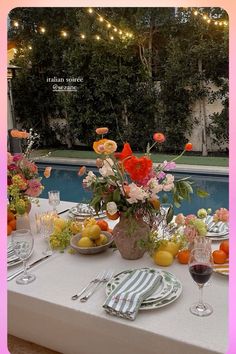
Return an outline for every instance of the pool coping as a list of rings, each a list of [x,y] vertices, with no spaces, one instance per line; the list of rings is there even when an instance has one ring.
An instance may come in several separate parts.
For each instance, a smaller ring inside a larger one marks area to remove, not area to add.
[[[229,175],[229,167],[217,166],[196,165],[180,164],[176,164],[175,172],[185,173],[214,175],[227,176]],[[36,157],[32,160],[38,163],[49,164],[54,165],[52,164],[63,165],[83,166],[83,165],[92,167],[96,166],[96,160],[94,159],[67,158],[54,157]],[[154,166],[158,164],[154,163]]]

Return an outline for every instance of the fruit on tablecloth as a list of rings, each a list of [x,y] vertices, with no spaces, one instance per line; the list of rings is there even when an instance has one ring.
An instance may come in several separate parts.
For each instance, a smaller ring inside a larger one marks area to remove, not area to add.
[[[179,263],[184,264],[188,264],[189,259],[190,255],[190,250],[186,249],[182,249],[184,250],[180,250],[177,255],[177,260],[178,258]]]
[[[216,250],[212,252],[212,256],[213,256],[214,263],[218,264],[222,264],[225,263],[228,257],[226,253],[222,250]]]
[[[102,234],[100,234],[99,238],[95,240],[96,247],[97,246],[105,245],[108,241],[108,239],[106,235]]]
[[[9,209],[7,212],[7,219],[8,223],[13,220],[15,220],[15,216]]]
[[[12,229],[10,225],[7,225],[7,236],[10,236],[13,230]]]
[[[99,227],[100,227],[101,231],[108,231],[108,227],[109,229],[108,223],[104,220],[99,220],[96,222]]]
[[[172,241],[168,241],[162,244],[158,247],[158,251],[166,251],[170,252],[173,256],[174,257],[176,256],[179,250],[179,245],[176,243]]]
[[[7,213],[7,236],[11,235],[12,231],[16,230],[16,218],[14,213],[12,213],[8,208]]]
[[[101,230],[99,226],[97,225],[93,225],[91,226],[90,227],[90,233],[89,238],[93,240],[95,240],[99,238],[101,233]]]
[[[16,229],[16,219],[11,220],[8,224],[10,227],[11,225],[12,230],[15,231]]]
[[[172,264],[174,259],[173,255],[170,252],[166,251],[160,251],[158,250],[154,252],[153,259],[156,264],[162,266],[168,266]]]
[[[95,246],[93,241],[88,237],[81,237],[77,244],[79,248],[80,247],[86,248],[93,247]]]
[[[229,240],[225,240],[221,242],[220,245],[219,249],[223,251],[227,254],[228,257],[229,253]]]

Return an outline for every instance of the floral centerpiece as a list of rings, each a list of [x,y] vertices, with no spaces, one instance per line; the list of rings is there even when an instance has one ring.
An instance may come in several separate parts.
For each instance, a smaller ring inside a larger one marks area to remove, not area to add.
[[[87,174],[83,181],[84,188],[92,191],[93,197],[90,204],[93,206],[96,212],[105,211],[109,219],[114,220],[120,218],[120,220],[113,230],[114,240],[123,258],[132,259],[140,258],[143,254],[145,250],[138,247],[138,239],[148,239],[150,229],[156,216],[160,212],[161,204],[159,196],[161,192],[169,192],[172,196],[172,200],[175,205],[180,206],[182,199],[190,199],[193,189],[190,181],[186,178],[177,180],[169,171],[175,168],[175,159],[169,162],[165,161],[154,166],[151,157],[150,150],[157,144],[162,144],[165,140],[165,136],[161,133],[154,133],[153,138],[154,142],[152,146],[148,145],[146,153],[140,157],[134,155],[129,143],[125,143],[121,152],[116,152],[117,148],[116,142],[102,137],[108,132],[108,128],[97,128],[96,132],[100,138],[93,143],[93,149],[100,157],[95,161],[99,171],[99,175],[94,174],[92,171],[87,172],[84,166],[79,170],[79,175]],[[190,151],[193,145],[189,142],[179,157],[186,151]]]
[[[32,147],[34,143],[39,137],[37,133],[33,133],[31,129],[30,133],[12,130],[12,136],[15,137],[26,140],[26,148],[25,153],[12,155],[8,152],[7,167],[7,179],[8,185],[7,189],[9,204],[9,209],[15,214],[22,215],[30,211],[31,201],[38,203],[37,198],[41,193],[43,189],[43,186],[41,182],[42,177],[39,177],[38,169],[35,163],[29,159],[30,152],[32,151]],[[50,177],[48,171],[46,177]]]

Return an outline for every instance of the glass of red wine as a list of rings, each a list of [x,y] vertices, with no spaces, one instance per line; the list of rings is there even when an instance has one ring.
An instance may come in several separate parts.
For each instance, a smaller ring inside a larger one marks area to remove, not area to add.
[[[208,304],[203,302],[203,287],[209,280],[213,271],[213,262],[211,253],[208,248],[200,247],[202,248],[194,248],[191,252],[189,260],[189,271],[193,279],[199,287],[199,301],[193,304],[190,308],[190,312],[193,314],[201,317],[210,315],[213,311],[212,307]]]

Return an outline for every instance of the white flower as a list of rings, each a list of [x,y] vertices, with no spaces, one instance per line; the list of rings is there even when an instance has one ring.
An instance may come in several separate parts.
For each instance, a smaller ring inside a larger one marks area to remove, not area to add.
[[[87,176],[85,176],[87,177],[83,179],[83,183],[88,187],[90,187],[92,183],[96,181],[96,175],[91,171],[89,171]]]
[[[172,190],[174,187],[174,183],[170,183],[168,184],[164,184],[163,186],[163,190],[167,192]]]
[[[148,181],[147,185],[149,189],[149,190],[151,193],[151,198],[157,197],[156,196],[156,194],[160,192],[161,190],[162,192],[163,186],[164,185],[159,184],[157,179],[156,178],[152,178]]]
[[[129,197],[127,200],[130,204],[137,203],[138,201],[142,201],[143,202],[148,198],[148,194],[140,187],[138,187],[135,183],[131,183],[129,186],[130,188],[129,195],[130,199]]]
[[[117,206],[115,202],[108,202],[106,206],[106,209],[109,214],[112,215],[116,214],[117,210],[118,212]]]
[[[163,185],[163,190],[167,192],[172,190],[174,187],[174,176],[171,174],[166,174],[166,175]]]
[[[174,176],[171,174],[166,174],[165,181],[166,184],[169,184],[174,182]]]
[[[99,169],[99,172],[103,177],[114,176],[114,172],[112,168],[112,167],[114,164],[113,160],[110,158],[106,158],[108,159],[105,159],[103,163],[103,167]]]

